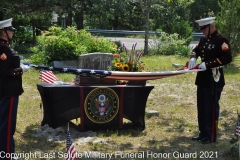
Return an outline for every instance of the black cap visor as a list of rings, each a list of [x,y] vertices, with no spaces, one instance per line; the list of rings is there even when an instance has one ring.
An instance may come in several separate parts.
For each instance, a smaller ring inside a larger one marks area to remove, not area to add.
[[[209,26],[211,24],[206,24],[208,25],[200,26],[200,30],[203,30]]]
[[[8,26],[10,27],[5,27],[2,29],[7,30],[15,31],[16,29],[12,26]]]

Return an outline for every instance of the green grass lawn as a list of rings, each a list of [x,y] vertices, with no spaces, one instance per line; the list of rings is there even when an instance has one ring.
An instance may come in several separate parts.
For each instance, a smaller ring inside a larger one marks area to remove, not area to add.
[[[128,127],[118,130],[104,130],[96,131],[97,135],[93,138],[100,138],[104,140],[104,143],[98,143],[90,142],[82,144],[73,139],[75,147],[78,152],[98,151],[102,153],[135,153],[134,159],[207,159],[208,156],[212,155],[212,159],[225,160],[233,160],[238,159],[238,153],[234,152],[230,149],[231,143],[229,142],[234,136],[237,118],[237,111],[240,107],[240,101],[239,97],[240,89],[240,75],[239,71],[240,57],[236,57],[233,63],[224,68],[225,74],[226,85],[222,93],[220,104],[221,111],[219,124],[218,139],[217,143],[203,145],[195,141],[191,141],[191,137],[197,135],[198,131],[196,101],[196,86],[194,85],[196,73],[190,73],[162,79],[148,81],[149,84],[154,85],[154,89],[150,93],[146,106],[146,110],[155,110],[159,112],[159,117],[145,117],[146,123],[146,127],[144,131]],[[43,116],[43,112],[40,108],[41,99],[38,91],[36,85],[41,82],[39,79],[39,70],[31,68],[28,72],[23,75],[23,86],[25,91],[20,97],[19,107],[18,111],[17,128],[15,135],[16,145],[16,152],[21,153],[48,153],[49,156],[53,153],[60,152],[65,152],[66,142],[58,143],[49,140],[45,137],[34,137],[33,135],[41,125]],[[188,59],[176,56],[143,56],[142,60],[145,64],[145,71],[165,71],[176,70],[172,67],[172,63],[185,64]],[[64,82],[74,81],[75,75],[63,73],[56,73],[56,76]],[[193,158],[195,153],[199,156],[203,156],[203,158]],[[140,157],[143,151],[145,154],[144,158]],[[51,159],[50,157],[43,157],[40,159]],[[176,158],[179,156],[185,158]],[[81,137],[83,141],[85,137]]]

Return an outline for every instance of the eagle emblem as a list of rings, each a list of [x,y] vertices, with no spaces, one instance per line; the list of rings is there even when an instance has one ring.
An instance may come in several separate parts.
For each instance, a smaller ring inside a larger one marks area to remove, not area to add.
[[[119,98],[117,93],[112,89],[108,87],[97,87],[89,92],[85,99],[84,108],[85,113],[88,119],[95,123],[101,124],[109,122],[113,120],[117,115],[119,111]]]
[[[108,113],[107,108],[108,110],[109,102],[110,100],[107,98],[106,97],[104,94],[100,94],[102,95],[99,95],[98,99],[95,99],[95,106],[97,109],[100,115],[101,116],[103,116],[106,112],[106,114]]]

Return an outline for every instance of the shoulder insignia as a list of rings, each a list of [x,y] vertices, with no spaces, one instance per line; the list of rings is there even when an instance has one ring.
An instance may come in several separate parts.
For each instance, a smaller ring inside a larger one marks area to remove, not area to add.
[[[0,57],[0,60],[7,60],[7,56],[4,52]]]
[[[230,49],[229,48],[228,44],[224,42],[221,47],[222,49],[222,51],[226,51]]]

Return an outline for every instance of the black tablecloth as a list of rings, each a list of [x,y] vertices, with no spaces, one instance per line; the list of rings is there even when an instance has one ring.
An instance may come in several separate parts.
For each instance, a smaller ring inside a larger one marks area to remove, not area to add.
[[[122,118],[125,118],[131,121],[136,125],[140,127],[145,128],[145,119],[144,121],[145,113],[145,108],[148,96],[154,86],[150,85],[143,86],[133,85],[117,85],[103,86],[110,88],[116,92],[119,97],[120,101],[119,106],[119,111],[118,115],[114,119],[107,123],[103,124],[94,123],[87,118],[83,108],[84,103],[86,97],[91,91],[100,86],[82,86],[70,85],[48,84],[37,84],[37,88],[41,96],[42,101],[43,105],[44,114],[42,122],[42,125],[48,124],[51,127],[55,128],[65,124],[72,119],[81,118],[81,130],[91,130],[109,128],[122,128],[123,126]]]

